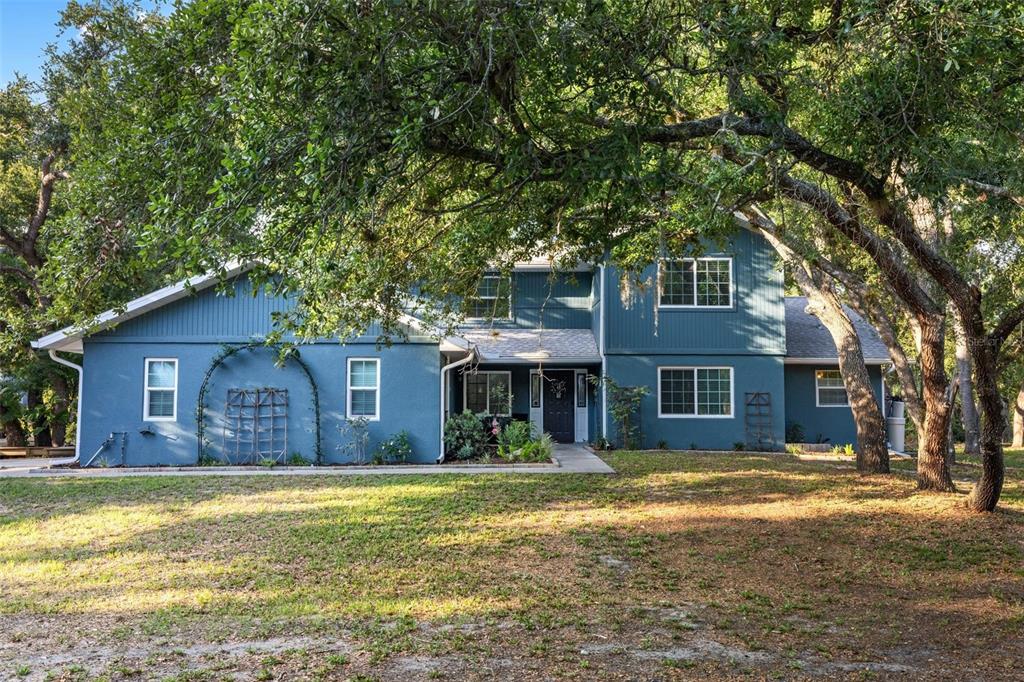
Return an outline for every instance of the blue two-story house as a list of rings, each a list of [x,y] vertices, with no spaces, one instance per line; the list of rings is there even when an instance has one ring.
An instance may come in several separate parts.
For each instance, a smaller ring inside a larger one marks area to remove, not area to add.
[[[785,297],[782,272],[771,248],[758,236],[741,229],[725,245],[691,258],[665,259],[626,279],[615,267],[599,264],[556,271],[545,261],[519,263],[510,275],[485,275],[476,297],[465,302],[466,319],[455,334],[442,335],[411,313],[402,319],[407,337],[386,347],[378,344],[379,329],[368,329],[361,337],[316,339],[285,355],[261,342],[273,329],[273,313],[290,309],[294,301],[253,290],[242,265],[227,271],[235,295],[224,295],[211,275],[164,288],[102,315],[87,331],[69,328],[40,339],[34,345],[81,372],[77,443],[82,464],[193,465],[202,460],[247,463],[264,459],[339,464],[362,460],[377,444],[403,430],[408,433],[416,462],[443,460],[443,431],[446,418],[464,410],[526,419],[561,443],[620,440],[609,408],[608,385],[648,387],[635,418],[641,448],[780,449],[787,439],[842,444],[855,442],[855,430],[830,336],[805,310],[806,300]],[[855,317],[879,400],[884,404],[882,370],[888,356],[873,329]],[[348,424],[357,417],[365,421],[365,440],[359,440]],[[59,352],[81,355],[76,362]]]

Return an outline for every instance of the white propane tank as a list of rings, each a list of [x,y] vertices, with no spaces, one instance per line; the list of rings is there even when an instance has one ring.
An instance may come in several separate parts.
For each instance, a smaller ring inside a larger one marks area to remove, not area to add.
[[[905,435],[906,421],[904,416],[905,404],[901,399],[893,399],[890,404],[889,415],[887,419],[887,428],[889,444],[891,449],[900,453],[904,452],[905,446]]]

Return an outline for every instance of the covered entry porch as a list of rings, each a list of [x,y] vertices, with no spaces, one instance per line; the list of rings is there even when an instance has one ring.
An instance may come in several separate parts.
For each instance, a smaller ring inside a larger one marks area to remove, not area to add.
[[[462,334],[476,347],[476,361],[465,364],[447,377],[447,404],[450,415],[466,410],[531,422],[538,432],[546,432],[558,443],[586,443],[598,436],[600,392],[594,383],[600,372],[600,360],[591,330],[490,329]]]

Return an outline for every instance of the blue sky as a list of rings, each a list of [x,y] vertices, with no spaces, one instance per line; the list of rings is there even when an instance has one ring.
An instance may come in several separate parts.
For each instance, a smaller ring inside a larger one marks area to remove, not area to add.
[[[66,0],[0,0],[0,87],[5,86],[14,79],[16,72],[33,80],[39,78],[44,60],[43,51],[47,44],[54,42],[58,39],[57,23],[60,12],[66,4]]]
[[[0,87],[6,86],[18,73],[36,82],[41,75],[42,67],[45,61],[44,48],[51,43],[66,44],[75,34],[76,29],[72,28],[61,33],[56,24],[68,0],[0,0]],[[156,7],[165,13],[170,11],[170,3],[164,4],[159,0],[144,0],[141,7],[149,9]]]

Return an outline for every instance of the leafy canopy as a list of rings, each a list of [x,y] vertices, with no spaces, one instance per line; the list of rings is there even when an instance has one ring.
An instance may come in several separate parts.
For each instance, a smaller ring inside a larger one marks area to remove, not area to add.
[[[698,239],[728,236],[733,208],[758,202],[782,221],[799,214],[777,188],[779,172],[818,182],[852,202],[868,205],[898,178],[901,198],[946,197],[969,178],[1021,190],[1022,5],[991,1],[916,2],[624,0],[353,2],[345,0],[195,0],[126,37],[123,49],[94,76],[94,89],[74,93],[76,109],[102,112],[102,123],[75,131],[88,160],[79,179],[81,211],[118,225],[143,261],[193,272],[219,266],[228,258],[257,259],[279,288],[299,294],[301,310],[285,324],[310,335],[360,330],[379,317],[390,331],[410,292],[436,302],[472,291],[483,270],[539,253],[554,253],[566,261],[608,254],[633,270],[660,254],[693,248]],[[1019,224],[983,200],[956,247],[964,263],[985,272],[991,264],[973,263],[983,236],[1011,256],[1004,279],[978,274],[986,286],[1011,288],[1019,278]],[[123,16],[94,17],[95,26],[114,33]],[[443,321],[453,308],[430,310]]]

